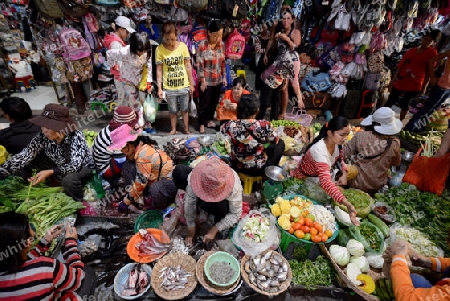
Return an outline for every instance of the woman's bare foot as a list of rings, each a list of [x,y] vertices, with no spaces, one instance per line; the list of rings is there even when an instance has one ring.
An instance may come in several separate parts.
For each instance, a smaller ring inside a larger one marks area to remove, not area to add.
[[[171,130],[173,131],[170,131],[169,135],[175,135],[177,133],[176,130]]]

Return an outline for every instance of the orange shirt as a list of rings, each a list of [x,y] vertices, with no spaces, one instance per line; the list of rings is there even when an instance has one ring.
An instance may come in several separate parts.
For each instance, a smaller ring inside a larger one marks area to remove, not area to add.
[[[232,89],[228,90],[226,90],[222,99],[221,104],[221,105],[225,105],[223,104],[223,100],[228,99],[233,103],[237,104],[238,102],[238,101],[234,99],[232,91]],[[244,89],[243,94],[249,94],[251,93],[247,90],[245,90]]]
[[[392,283],[396,301],[424,301],[429,300],[450,301],[450,279],[446,278],[440,281],[434,286],[430,288],[414,288],[410,275],[410,272],[406,262],[405,256],[399,255],[394,255],[391,271]],[[448,267],[450,267],[450,258],[431,258],[432,262],[432,270],[439,272],[443,271]]]

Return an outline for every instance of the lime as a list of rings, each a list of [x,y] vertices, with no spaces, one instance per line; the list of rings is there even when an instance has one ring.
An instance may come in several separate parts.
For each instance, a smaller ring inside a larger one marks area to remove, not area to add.
[[[304,237],[302,238],[305,240],[310,240],[311,238],[311,234],[310,233],[306,233]]]
[[[311,214],[309,214],[305,217],[311,219],[312,222],[316,221],[315,220],[315,216]]]

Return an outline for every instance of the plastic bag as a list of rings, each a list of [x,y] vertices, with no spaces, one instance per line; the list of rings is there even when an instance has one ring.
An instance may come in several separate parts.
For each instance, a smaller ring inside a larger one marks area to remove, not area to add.
[[[148,94],[144,102],[143,106],[144,116],[145,120],[151,122],[152,124],[155,120],[158,108],[158,104],[156,99],[152,94]]]
[[[303,194],[307,197],[312,199],[322,204],[323,205],[327,205],[331,203],[332,199],[325,191],[320,185],[317,181],[319,179],[315,177],[307,177],[305,181],[304,190]]]
[[[242,218],[234,230],[232,238],[234,244],[244,251],[246,255],[253,256],[260,254],[274,245],[279,245],[280,241],[280,231],[276,225],[276,218],[270,213],[268,209],[263,208],[259,210],[251,210],[248,215]],[[259,242],[251,238],[245,237],[245,228],[249,222],[253,219],[260,217],[269,220],[269,225],[263,239]]]
[[[194,118],[197,117],[197,110],[195,102],[194,102],[192,97],[190,98],[189,111],[189,116]]]
[[[395,211],[392,209],[393,208],[382,202],[376,202],[372,207],[372,212],[378,217],[386,223],[392,223],[396,221],[396,218]]]

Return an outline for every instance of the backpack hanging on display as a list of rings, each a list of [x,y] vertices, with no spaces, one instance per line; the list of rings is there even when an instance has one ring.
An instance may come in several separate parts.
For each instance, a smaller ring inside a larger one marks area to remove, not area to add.
[[[236,27],[233,32],[229,35],[225,45],[226,51],[225,49],[225,54],[227,58],[235,60],[241,59],[245,49],[245,39],[238,31]]]
[[[201,12],[202,11],[206,9],[208,5],[208,0],[176,0],[178,7],[182,8],[188,12],[193,13]]]
[[[88,12],[84,17],[84,21],[88,28],[91,33],[95,33],[98,32],[99,28],[99,24],[94,14],[90,12]]]
[[[74,1],[70,0],[58,0],[58,4],[64,14],[64,15],[72,17],[78,18],[83,16],[88,12],[89,8],[88,6],[83,4],[79,4]]]
[[[222,8],[224,15],[225,16],[229,18],[237,20],[241,20],[247,16],[248,12],[248,4],[246,0],[225,0],[227,1],[223,1]]]
[[[63,52],[63,56],[68,60],[78,60],[90,56],[91,52],[90,46],[82,36],[80,32],[73,28],[66,28],[61,30],[59,34],[59,38]]]
[[[261,10],[263,16],[266,21],[274,21],[279,19],[282,5],[283,1],[273,0],[270,0],[266,1],[262,1],[266,3],[262,8],[262,12]]]
[[[93,67],[91,58],[90,56],[74,61],[70,61],[66,62],[68,68],[67,77],[71,82],[83,82],[88,80],[92,77],[93,73]]]
[[[55,0],[33,0],[36,7],[38,11],[42,14],[47,17],[54,18],[60,18],[64,17],[64,15],[58,4],[59,3]]]
[[[222,18],[222,6],[223,0],[208,0],[208,4],[204,13],[209,17],[212,18]]]

